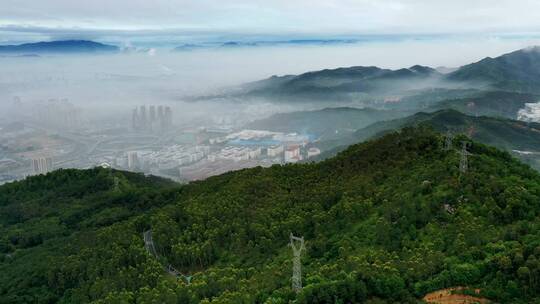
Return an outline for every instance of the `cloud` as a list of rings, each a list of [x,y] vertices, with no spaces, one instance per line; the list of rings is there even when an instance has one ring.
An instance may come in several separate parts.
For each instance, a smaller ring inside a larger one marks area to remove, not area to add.
[[[9,25],[47,28],[52,30],[81,29],[135,31],[169,30],[173,29],[191,32],[255,32],[274,33],[278,32],[331,33],[422,33],[534,30],[540,28],[540,21],[537,17],[537,13],[540,9],[540,2],[532,0],[498,0],[495,6],[492,0],[456,0],[452,1],[434,0],[280,0],[229,0],[225,1],[211,0],[98,0],[88,1],[54,0],[41,1],[29,0],[2,0],[0,4],[0,25]]]

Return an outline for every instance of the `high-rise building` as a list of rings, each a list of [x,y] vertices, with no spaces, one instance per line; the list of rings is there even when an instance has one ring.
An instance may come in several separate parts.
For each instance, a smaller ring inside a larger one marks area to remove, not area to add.
[[[158,106],[157,117],[159,121],[162,121],[164,116],[163,106],[161,105]]]
[[[138,131],[140,128],[139,121],[138,110],[139,109],[135,108],[132,113],[132,126],[133,130]]]
[[[33,173],[36,174],[45,174],[48,172],[52,171],[52,159],[49,157],[41,157],[33,159],[32,160],[32,165]]]
[[[146,130],[147,128],[147,121],[148,123],[146,111],[146,106],[142,105],[144,106],[140,106],[140,113],[139,118],[141,130]]]
[[[134,108],[132,115],[132,127],[134,131],[164,131],[170,129],[172,126],[172,111],[170,107],[161,105],[157,106],[157,112],[156,110],[156,106],[152,105],[148,107],[148,113],[145,105]]]
[[[149,106],[149,119],[150,123],[154,123],[152,122],[156,121],[156,114],[155,107],[156,106],[153,105]]]
[[[133,170],[137,169],[138,167],[138,156],[137,152],[132,151],[127,153],[127,161],[128,169]]]
[[[170,107],[168,106],[165,107],[164,120],[165,121],[164,123],[165,129],[170,129],[172,126],[172,111]]]

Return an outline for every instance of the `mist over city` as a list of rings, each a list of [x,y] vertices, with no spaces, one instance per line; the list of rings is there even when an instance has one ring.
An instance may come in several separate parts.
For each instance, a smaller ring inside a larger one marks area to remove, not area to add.
[[[540,3],[532,0],[469,1],[377,0],[225,0],[90,0],[1,0],[0,5],[0,304],[31,303],[159,303],[206,304],[453,303],[540,303]]]
[[[418,65],[437,67],[443,72],[480,59],[487,54],[496,55],[532,44],[533,39],[498,39],[462,37],[454,41],[447,37],[419,39],[386,37],[386,39],[334,41],[330,42],[306,40],[296,44],[267,42],[257,45],[215,41],[198,47],[181,45],[175,48],[161,46],[156,48],[119,46],[113,53],[103,53],[39,51],[3,52],[1,57],[3,72],[0,77],[2,118],[2,175],[4,182],[59,168],[86,168],[104,165],[164,176],[180,181],[198,179],[233,169],[286,162],[284,157],[263,157],[268,145],[227,145],[226,137],[248,129],[250,123],[278,113],[319,110],[336,107],[351,107],[359,109],[371,107],[388,109],[394,107],[378,103],[382,99],[405,95],[413,89],[474,87],[473,83],[450,84],[435,77],[416,81],[406,80],[381,86],[387,93],[365,94],[357,98],[343,98],[336,96],[320,98],[274,97],[237,94],[247,84],[273,77],[348,66],[376,66],[395,70]],[[279,151],[289,146],[310,144],[304,154],[311,148],[312,155],[321,149],[313,142],[321,140],[322,133],[310,134],[310,125],[294,127],[288,130],[276,126],[263,131],[272,132],[279,128],[283,137],[288,133],[292,140],[276,141]],[[215,161],[225,157],[228,152],[233,161]],[[163,122],[164,109],[168,109],[167,123]],[[462,52],[459,58],[449,57],[454,52]],[[45,161],[46,166],[35,167],[39,161]],[[400,109],[404,116],[412,109]],[[337,127],[335,137],[342,137]],[[263,133],[266,138],[276,135]],[[217,140],[219,145],[209,144]]]

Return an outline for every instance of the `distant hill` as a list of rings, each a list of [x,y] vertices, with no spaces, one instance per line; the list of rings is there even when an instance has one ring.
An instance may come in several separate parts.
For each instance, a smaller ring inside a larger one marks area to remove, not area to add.
[[[494,58],[489,57],[485,58],[478,62],[466,65],[447,75],[447,79],[462,82],[467,82],[486,83],[489,87],[504,90],[522,92],[529,92],[540,93],[540,47],[537,46],[519,50]]]
[[[292,46],[320,46],[331,45],[350,44],[360,42],[355,39],[292,39],[294,40],[256,41],[228,41],[221,43],[200,43],[196,44],[192,43],[187,43],[174,48],[173,51],[188,51],[198,49],[227,48],[232,48],[263,47]]]
[[[483,92],[474,96],[463,98],[451,99],[438,102],[432,105],[428,110],[453,109],[469,115],[480,116],[486,116],[503,117],[511,119],[517,119],[518,111],[524,108],[526,103],[533,103],[540,102],[540,95],[521,93],[498,91],[490,91],[488,92]]]
[[[440,132],[445,133],[449,131],[455,134],[461,133],[469,135],[472,139],[511,152],[514,150],[533,152],[532,154],[522,154],[518,156],[536,168],[540,170],[540,124],[507,119],[484,116],[475,117],[464,114],[455,110],[442,110],[432,113],[426,113],[422,112],[403,118],[387,121],[378,122],[359,130],[348,138],[329,142],[328,144],[336,146],[339,141],[343,148],[338,148],[333,151],[323,155],[327,157],[334,154],[343,149],[350,144],[367,140],[398,130],[405,127],[412,127],[421,125],[428,126]]]
[[[45,42],[29,43],[17,45],[0,45],[0,53],[31,53],[35,54],[46,53],[89,53],[112,52],[120,51],[118,47],[91,41],[83,40],[65,40],[61,41],[55,41]]]
[[[335,138],[347,136],[359,129],[378,121],[394,119],[400,117],[406,116],[407,112],[401,111],[379,110],[368,108],[363,109],[347,107],[340,107],[338,108],[326,108],[321,110],[309,111],[300,111],[296,112],[275,114],[265,119],[255,121],[245,126],[246,128],[267,130],[279,132],[294,132],[313,135],[320,139]]]

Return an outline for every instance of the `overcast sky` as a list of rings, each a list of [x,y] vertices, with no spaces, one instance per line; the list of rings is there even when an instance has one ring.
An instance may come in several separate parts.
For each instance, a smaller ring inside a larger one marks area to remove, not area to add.
[[[7,41],[17,37],[21,40],[39,37],[70,35],[74,36],[125,35],[141,36],[148,35],[183,35],[187,37],[212,34],[308,35],[357,35],[391,33],[395,34],[442,33],[458,34],[471,33],[536,33],[540,28],[540,1],[536,0],[325,0],[88,0],[0,0],[0,40]]]

